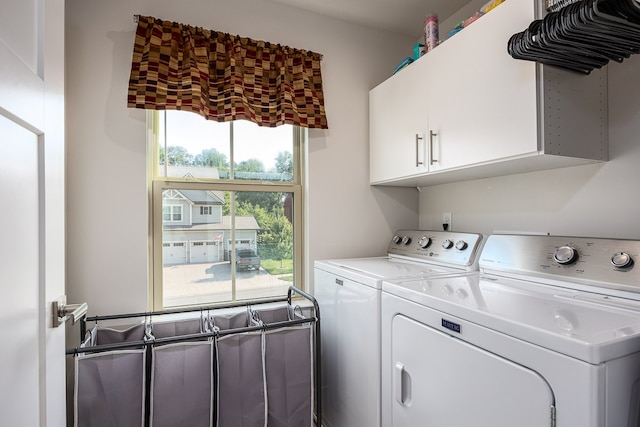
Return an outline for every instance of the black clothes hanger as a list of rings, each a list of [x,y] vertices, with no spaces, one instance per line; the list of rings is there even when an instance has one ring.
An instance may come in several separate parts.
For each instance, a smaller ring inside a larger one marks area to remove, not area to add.
[[[630,55],[640,53],[640,2],[636,0],[580,0],[569,4],[565,1],[560,1],[564,6],[547,14],[543,19],[534,20],[527,29],[512,36],[507,43],[507,51],[513,58],[538,62],[567,69],[588,75],[593,69],[601,68],[610,61],[621,62]]]

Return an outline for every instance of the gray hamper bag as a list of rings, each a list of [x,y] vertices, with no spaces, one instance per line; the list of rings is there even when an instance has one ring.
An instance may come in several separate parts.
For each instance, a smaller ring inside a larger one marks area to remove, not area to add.
[[[101,327],[95,327],[91,332],[94,338],[92,345],[102,345],[120,343],[134,341],[140,341],[144,339],[145,325],[140,323],[129,327],[123,330]]]
[[[220,337],[216,341],[217,383],[217,427],[266,427],[266,398],[263,357],[263,337],[261,332],[249,332],[247,333],[238,333]],[[230,321],[225,324],[232,329],[239,327],[247,326],[247,315],[242,313],[232,318],[225,318]],[[215,321],[216,325],[222,325],[222,321]]]
[[[203,332],[202,328],[201,319],[190,319],[186,320],[163,322],[155,322],[152,324],[151,331],[152,335],[157,339],[186,335],[197,334]]]
[[[313,427],[313,383],[312,340],[311,323],[295,326],[285,327],[265,332],[265,345],[264,352],[267,392],[268,414],[267,423],[269,427]],[[286,321],[302,317],[296,314],[290,305],[252,311],[252,316],[255,321],[266,324]]]
[[[145,350],[119,350],[101,353],[76,356],[75,362],[76,379],[74,400],[75,420],[75,427],[131,427],[144,425],[145,409]]]
[[[152,351],[151,401],[150,427],[174,427],[178,426],[201,427],[208,427],[212,425],[213,417],[213,341],[199,341],[195,342],[184,342],[154,347]]]
[[[311,325],[302,326],[293,326],[265,332],[265,360],[268,408],[268,427],[313,427],[313,381]]]

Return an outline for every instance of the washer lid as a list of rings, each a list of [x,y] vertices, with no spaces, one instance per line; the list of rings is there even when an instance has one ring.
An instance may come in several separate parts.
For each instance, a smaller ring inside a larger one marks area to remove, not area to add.
[[[348,279],[374,287],[381,288],[381,284],[383,279],[410,278],[459,273],[461,270],[449,267],[445,267],[421,262],[413,262],[390,257],[373,257],[367,258],[341,259],[321,261],[316,261],[315,266],[316,267]]]
[[[531,343],[590,363],[595,364],[640,351],[640,302],[633,300],[586,292],[569,290],[512,279],[470,274],[465,276],[405,281],[383,282],[383,290],[387,292]]]

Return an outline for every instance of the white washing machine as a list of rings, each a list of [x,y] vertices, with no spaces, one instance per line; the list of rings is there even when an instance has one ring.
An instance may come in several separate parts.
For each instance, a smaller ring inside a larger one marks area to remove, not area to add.
[[[316,261],[314,275],[315,297],[319,303],[322,322],[321,331],[322,411],[324,427],[381,427],[380,332],[381,289],[383,280],[393,278],[435,277],[442,275],[462,274],[478,269],[477,259],[484,237],[479,234],[414,230],[399,230],[394,236],[388,247],[388,256],[381,257]]]
[[[384,281],[382,300],[382,425],[389,427],[414,427],[420,425],[435,427],[531,427],[550,426],[571,427],[640,427],[640,265],[640,241],[547,236],[492,235],[487,239],[479,259],[480,272],[454,277]]]

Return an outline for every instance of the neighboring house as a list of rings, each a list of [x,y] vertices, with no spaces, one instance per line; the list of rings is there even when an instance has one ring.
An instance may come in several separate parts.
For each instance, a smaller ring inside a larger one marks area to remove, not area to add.
[[[231,245],[231,216],[222,216],[224,201],[223,191],[195,190],[171,190],[163,191],[163,265],[170,265],[192,263],[204,263],[229,260],[229,256]],[[257,251],[257,236],[259,227],[254,217],[248,217],[236,216],[235,231],[235,242],[237,248],[250,248]]]

